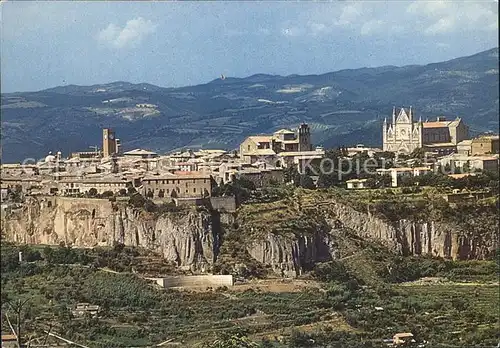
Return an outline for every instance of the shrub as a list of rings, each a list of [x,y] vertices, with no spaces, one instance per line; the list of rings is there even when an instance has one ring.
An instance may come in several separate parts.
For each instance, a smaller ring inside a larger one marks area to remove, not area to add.
[[[343,263],[336,261],[331,261],[329,262],[316,264],[316,265],[312,271],[312,276],[316,278],[321,281],[326,282],[334,281],[345,282],[354,278],[349,273]]]
[[[134,193],[130,198],[128,204],[136,208],[140,208],[144,207],[146,200],[143,196],[137,193]]]

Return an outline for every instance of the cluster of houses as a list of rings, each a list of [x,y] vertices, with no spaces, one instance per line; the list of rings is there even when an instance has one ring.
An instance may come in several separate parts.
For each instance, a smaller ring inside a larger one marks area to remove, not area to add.
[[[228,184],[238,177],[244,177],[253,182],[257,188],[272,182],[284,182],[284,168],[319,161],[325,157],[324,148],[312,146],[309,126],[303,122],[295,130],[281,129],[269,135],[248,136],[235,151],[208,149],[180,151],[162,155],[145,149],[139,149],[123,152],[121,143],[112,129],[103,129],[102,148],[93,151],[75,152],[65,159],[60,152],[48,155],[38,163],[26,164],[1,164],[1,196],[3,202],[12,190],[19,190],[24,194],[78,196],[89,192],[123,194],[132,187],[145,196],[154,199],[194,199],[210,196],[214,184]],[[434,159],[433,163],[408,164],[404,167],[377,170],[378,174],[391,176],[393,188],[398,186],[403,175],[417,176],[433,170],[436,166],[451,167],[469,171],[480,170],[498,171],[499,135],[485,135],[466,140],[468,132],[462,120],[446,121],[442,117],[435,121],[413,122],[413,111],[402,108],[397,116],[394,109],[391,125],[384,121],[383,136],[383,149],[365,147],[361,144],[347,149],[347,156],[365,153],[371,157],[384,151],[408,154],[418,148],[423,148]],[[351,179],[345,183],[348,189],[361,189],[366,187],[367,179]]]
[[[75,152],[65,159],[59,151],[55,154],[50,153],[42,160],[37,163],[27,164],[1,164],[1,177],[2,200],[6,198],[9,191],[20,190],[23,194],[77,196],[87,193],[93,189],[96,194],[111,192],[115,194],[124,193],[132,187],[145,196],[154,199],[193,199],[210,196],[214,185],[226,184],[238,177],[243,176],[252,181],[257,188],[272,182],[283,183],[283,168],[294,164],[301,160],[316,159],[324,157],[324,150],[320,148],[311,149],[309,128],[306,124],[302,124],[295,132],[283,129],[268,136],[248,137],[239,148],[245,149],[239,153],[222,150],[186,150],[163,155],[142,148],[121,153],[121,144],[111,129],[104,129],[102,150]]]

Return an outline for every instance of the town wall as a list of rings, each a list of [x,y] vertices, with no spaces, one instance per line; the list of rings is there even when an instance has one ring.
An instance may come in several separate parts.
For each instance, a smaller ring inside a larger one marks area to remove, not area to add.
[[[236,200],[234,196],[226,196],[224,197],[211,197],[210,199],[211,207],[215,210],[221,211],[223,210],[227,212],[235,212],[237,207],[236,206]]]

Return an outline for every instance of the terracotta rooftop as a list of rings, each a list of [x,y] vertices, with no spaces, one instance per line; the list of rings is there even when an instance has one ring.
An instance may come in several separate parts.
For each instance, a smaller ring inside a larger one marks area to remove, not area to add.
[[[150,175],[143,178],[143,180],[163,180],[184,179],[193,179],[197,178],[206,179],[210,178],[210,174],[201,172],[200,172],[175,171],[174,174],[168,173],[166,173],[158,175]]]
[[[415,170],[422,171],[430,171],[433,169],[426,167],[413,167],[415,168],[407,167],[401,167],[397,168],[392,168],[389,170],[398,172],[411,171],[417,171]]]
[[[281,129],[275,132],[273,133],[276,134],[296,134],[292,131],[287,129]]]
[[[447,147],[451,147],[455,146],[455,144],[450,142],[446,142],[448,143],[433,143],[423,145],[426,147],[432,148]]]
[[[320,156],[322,157],[325,153],[323,150],[319,151],[311,150],[313,151],[293,151],[281,152],[277,155],[280,157],[301,156],[307,157],[312,156]]]
[[[123,153],[125,155],[157,155],[157,153],[150,151],[142,149],[136,149]]]
[[[475,139],[476,141],[479,140],[487,139],[494,140],[498,140],[500,138],[499,135],[482,135],[478,137],[474,139],[473,138],[473,142]]]
[[[271,140],[271,136],[265,135],[261,135],[263,136],[250,136],[249,138],[253,141],[257,143],[270,142]]]
[[[424,129],[425,128],[446,128],[452,122],[448,121],[436,121],[432,122],[426,122],[422,123]]]
[[[246,155],[258,155],[256,156],[263,155],[275,155],[276,153],[271,149],[258,149],[256,150],[251,152],[247,152]]]

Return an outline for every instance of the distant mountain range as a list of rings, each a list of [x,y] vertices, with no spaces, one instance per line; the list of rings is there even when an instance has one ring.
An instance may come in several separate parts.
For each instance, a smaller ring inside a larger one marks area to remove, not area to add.
[[[312,127],[314,144],[329,146],[361,144],[381,146],[381,125],[384,117],[390,117],[393,106],[413,106],[415,115],[424,119],[443,115],[451,117],[461,116],[474,132],[497,131],[499,124],[499,63],[498,47],[471,56],[426,65],[390,66],[344,70],[320,75],[297,75],[283,76],[259,74],[244,78],[220,78],[206,84],[177,88],[165,88],[145,83],[139,84],[120,82],[89,86],[62,86],[36,92],[9,93],[1,95],[2,162],[18,162],[28,157],[41,158],[49,151],[62,151],[64,156],[73,151],[86,151],[93,145],[101,145],[101,128],[110,127],[116,131],[125,149],[146,148],[162,153],[177,148],[235,148],[247,135],[271,132],[280,128],[297,126],[301,122],[306,122]]]

